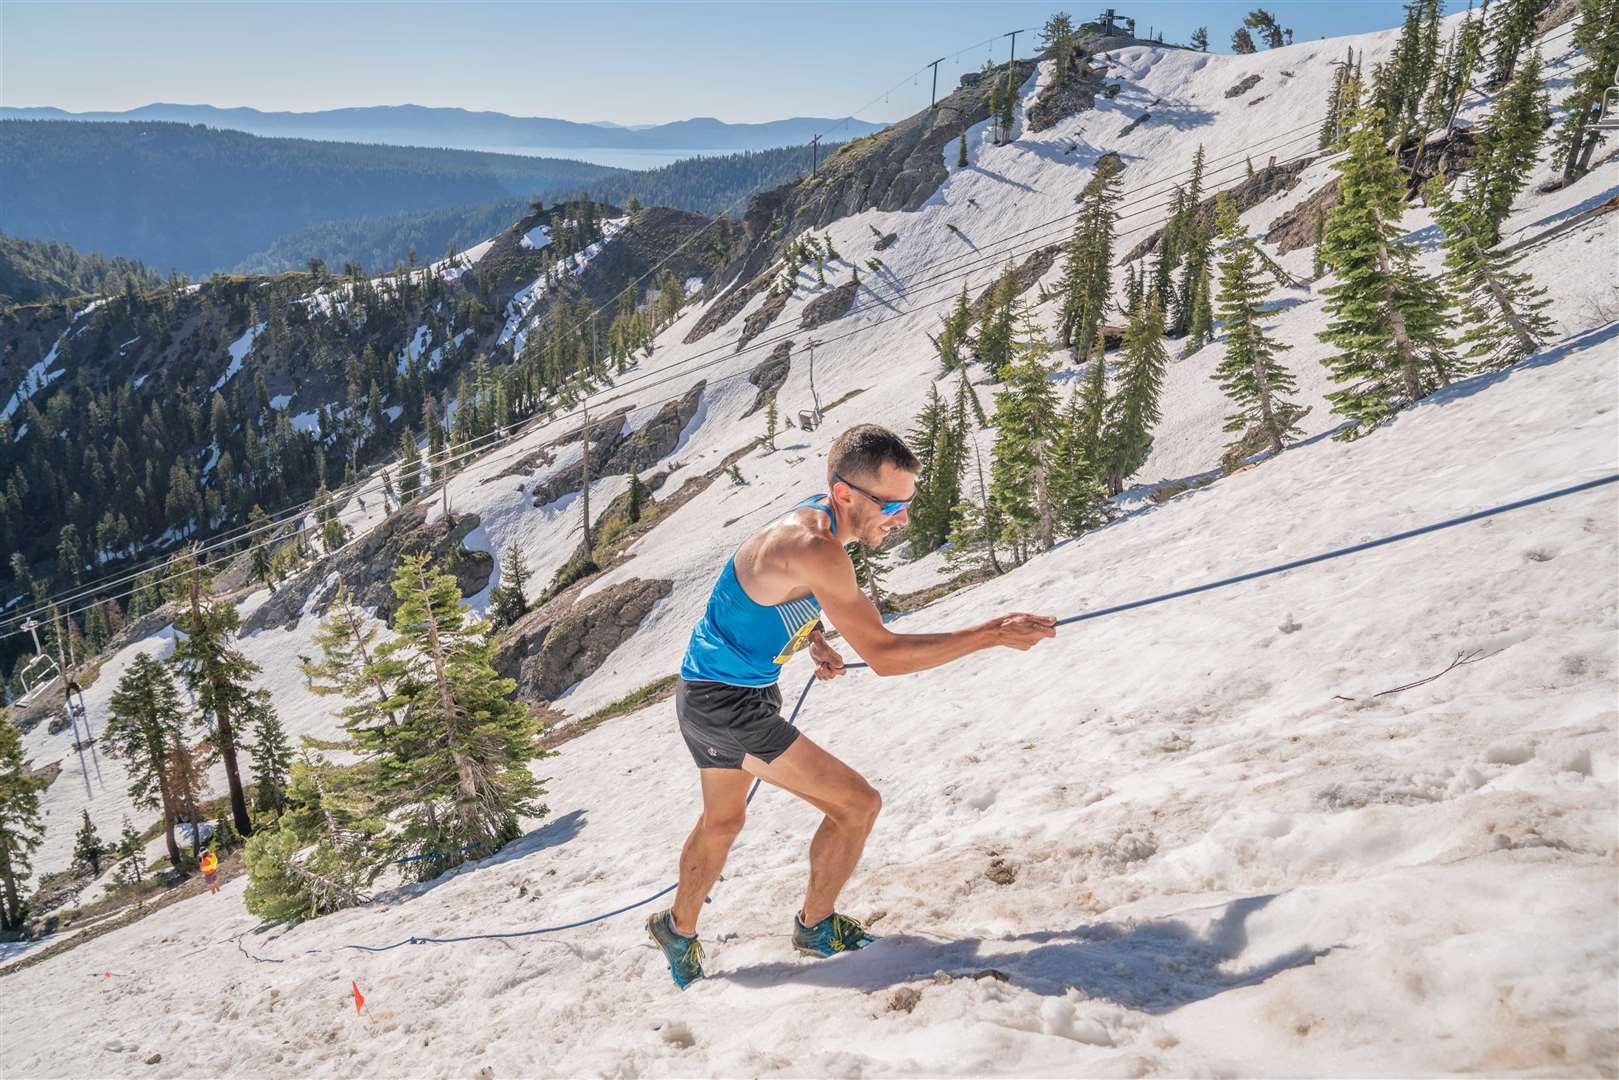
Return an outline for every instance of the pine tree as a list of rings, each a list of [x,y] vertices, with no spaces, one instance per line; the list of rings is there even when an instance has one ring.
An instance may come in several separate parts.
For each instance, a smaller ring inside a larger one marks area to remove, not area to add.
[[[1076,389],[1059,419],[1053,450],[1051,491],[1057,526],[1064,533],[1075,536],[1105,523],[1107,498],[1097,463],[1091,456],[1092,448],[1087,442],[1086,412],[1080,392]]]
[[[1239,26],[1232,36],[1232,49],[1235,54],[1251,54],[1257,51],[1254,41],[1247,28]]]
[[[1107,402],[1103,440],[1109,494],[1116,495],[1123,491],[1123,481],[1141,467],[1150,452],[1152,427],[1160,417],[1158,399],[1167,362],[1167,354],[1163,343],[1165,319],[1157,298],[1153,296],[1132,314],[1124,345],[1125,355],[1117,393]]]
[[[266,691],[260,690],[254,695],[249,712],[251,726],[256,806],[260,811],[273,811],[279,819],[283,811],[285,795],[292,761],[292,752],[283,727]]]
[[[1042,48],[1050,50],[1056,63],[1055,77],[1059,80],[1065,78],[1073,61],[1077,46],[1072,19],[1066,12],[1059,12],[1049,17],[1040,32],[1040,41]]]
[[[86,810],[82,814],[81,827],[76,835],[73,862],[74,867],[81,871],[87,870],[90,877],[97,877],[101,874],[103,862],[110,853],[109,849],[99,836]]]
[[[1112,290],[1113,243],[1120,192],[1119,166],[1112,164],[1113,159],[1104,159],[1082,193],[1073,236],[1068,246],[1062,280],[1059,287],[1062,300],[1058,338],[1064,348],[1072,348],[1076,342],[1088,342],[1101,324]]]
[[[1341,63],[1334,62],[1334,77],[1318,141],[1318,149],[1325,150],[1337,146],[1347,127],[1347,111],[1350,106],[1345,98],[1353,67],[1353,50],[1351,47],[1348,59]]]
[[[515,681],[501,678],[492,666],[492,648],[485,623],[469,617],[459,601],[459,586],[451,575],[432,570],[425,555],[409,555],[401,559],[392,584],[399,603],[392,622],[396,636],[376,648],[379,665],[392,665],[387,706],[398,716],[397,730],[390,728],[382,755],[383,786],[377,793],[382,814],[402,847],[443,852],[444,859],[427,864],[433,875],[462,861],[467,852],[488,853],[519,835],[519,816],[540,817],[546,809],[536,801],[543,791],[527,764],[547,755],[535,742],[539,727],[524,704],[509,699]]]
[[[882,591],[881,582],[886,572],[888,555],[880,548],[867,546],[863,541],[848,550],[858,586],[866,591],[873,605],[881,613],[889,609]]]
[[[941,460],[941,441],[951,424],[949,410],[940,397],[936,384],[929,387],[929,395],[910,432],[906,443],[915,448],[919,465],[914,496],[908,512],[909,523],[906,530],[913,557],[919,557],[937,549],[947,537],[954,496],[949,486],[954,478],[942,475],[946,463]]]
[[[1460,341],[1462,363],[1474,371],[1499,370],[1517,363],[1538,351],[1552,335],[1553,323],[1541,312],[1551,302],[1544,289],[1534,286],[1532,275],[1512,269],[1522,259],[1486,244],[1488,224],[1478,203],[1453,199],[1436,177],[1429,185],[1428,198],[1443,233],[1449,288],[1458,301],[1459,319],[1465,329]]]
[[[179,809],[170,788],[170,753],[182,730],[183,714],[179,696],[165,667],[145,654],[138,655],[126,670],[111,697],[109,707],[110,716],[102,741],[110,754],[123,762],[130,778],[129,793],[134,806],[146,809],[162,809],[165,841],[172,866],[181,866],[181,855],[173,833]]]
[[[231,646],[240,627],[240,615],[234,603],[214,599],[207,591],[206,574],[200,569],[189,570],[172,583],[172,596],[178,608],[175,625],[186,636],[176,642],[171,660],[182,672],[201,715],[213,725],[210,743],[225,767],[233,818],[238,832],[245,838],[253,833],[237,757],[237,731],[250,721],[254,699],[251,678],[263,669]]]
[[[374,848],[371,842],[379,826],[375,821],[354,818],[349,811],[364,798],[355,794],[367,771],[362,767],[338,767],[306,757],[293,765],[287,796],[287,810],[277,829],[260,831],[248,843],[243,859],[250,879],[243,901],[248,912],[270,922],[309,918],[364,902],[363,887],[392,865],[391,856]]]
[[[768,450],[772,452],[776,451],[775,438],[777,433],[779,420],[776,403],[776,398],[773,393],[767,400],[766,409],[766,426],[765,445]]]
[[[242,841],[233,828],[225,807],[221,805],[216,816],[207,846],[219,857],[240,846]]]
[[[1000,378],[1003,367],[1012,358],[1014,328],[1018,309],[1016,281],[1009,266],[992,286],[982,314],[977,339],[977,353],[979,361],[987,367],[994,378]]]
[[[122,821],[122,830],[115,851],[118,861],[117,877],[120,883],[134,892],[138,909],[143,909],[144,903],[144,852],[139,835],[126,815]]]
[[[322,484],[315,493],[312,512],[320,529],[322,543],[327,553],[335,552],[345,544],[348,538],[348,529],[340,519],[329,490]]]
[[[1448,380],[1449,359],[1444,335],[1449,313],[1443,290],[1416,268],[1414,246],[1405,242],[1401,225],[1405,180],[1382,136],[1382,113],[1374,108],[1363,111],[1349,139],[1348,155],[1335,166],[1339,174],[1340,198],[1329,213],[1322,242],[1322,256],[1333,268],[1337,281],[1323,290],[1331,321],[1320,338],[1341,351],[1324,361],[1335,381],[1348,385],[1327,395],[1337,412],[1356,422],[1337,437],[1351,439]]]
[[[1557,131],[1552,161],[1568,180],[1588,172],[1593,151],[1608,136],[1603,132],[1589,127],[1598,117],[1614,71],[1619,68],[1619,0],[1580,0],[1578,19],[1573,35],[1573,44],[1586,56],[1586,63],[1574,76],[1571,92],[1565,100],[1564,119]]]
[[[1100,475],[1105,475],[1107,463],[1107,448],[1105,444],[1107,393],[1104,334],[1098,329],[1090,351],[1085,379],[1081,389],[1081,450]],[[1140,309],[1143,299],[1132,310]]]
[[[43,825],[39,809],[39,795],[45,786],[43,780],[30,774],[24,764],[20,733],[4,708],[0,708],[0,930],[17,931],[23,927],[27,916],[27,905],[20,897],[20,889],[31,878],[31,855],[43,841]]]
[[[416,497],[421,488],[421,458],[413,431],[407,426],[401,435],[399,477],[400,503],[408,503]]]
[[[628,496],[627,518],[632,523],[638,522],[642,514],[643,504],[646,494],[645,486],[639,477],[638,464],[632,463],[629,483]]]
[[[1226,418],[1222,430],[1241,433],[1256,425],[1263,433],[1273,454],[1281,452],[1283,440],[1296,432],[1292,419],[1297,408],[1281,396],[1297,390],[1292,374],[1276,360],[1277,354],[1292,347],[1269,337],[1263,324],[1263,307],[1268,290],[1260,279],[1262,270],[1252,241],[1241,224],[1234,204],[1223,193],[1219,199],[1219,226],[1223,249],[1220,259],[1220,315],[1226,334],[1226,355],[1212,376],[1238,408]]]
[[[492,628],[497,631],[513,625],[529,611],[529,604],[525,591],[530,575],[521,549],[515,543],[509,547],[501,565],[500,578],[501,584],[492,590],[490,595]]]
[[[1284,43],[1283,31],[1272,14],[1261,8],[1251,12],[1244,18],[1243,27],[1257,32],[1270,49],[1282,47]]]
[[[1190,40],[1191,47],[1198,51],[1207,52],[1209,47],[1208,31],[1206,26],[1200,26],[1195,29],[1191,35]]]
[[[1039,327],[1027,316],[1020,319],[1014,360],[1007,366],[1006,388],[997,394],[996,428],[997,435],[992,454],[990,497],[1000,523],[999,540],[1012,548],[1018,561],[1051,547],[1055,538],[1055,518],[1051,499],[1052,445],[1057,433],[1059,403],[1045,363],[1051,349]]]
[[[1539,49],[1532,51],[1506,89],[1495,98],[1480,147],[1468,175],[1466,200],[1482,209],[1486,230],[1485,241],[1492,245],[1500,239],[1500,226],[1510,212],[1513,200],[1527,183],[1537,159],[1537,153],[1551,114],[1544,86]]]
[[[971,348],[971,315],[965,283],[950,313],[944,316],[940,334],[933,340],[944,372],[948,373],[965,364],[968,352]]]
[[[1531,45],[1537,31],[1539,15],[1546,0],[1496,0],[1496,6],[1490,17],[1489,37],[1493,43],[1489,86],[1500,86],[1513,77],[1522,51]]]

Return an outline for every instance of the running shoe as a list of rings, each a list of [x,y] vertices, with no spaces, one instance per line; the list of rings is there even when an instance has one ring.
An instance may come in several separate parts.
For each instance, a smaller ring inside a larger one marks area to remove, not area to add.
[[[877,939],[856,919],[837,913],[833,914],[811,926],[806,926],[795,914],[793,937],[793,945],[801,954],[826,957],[842,952],[861,949]]]
[[[662,951],[670,967],[672,977],[677,986],[683,989],[694,981],[704,977],[703,962],[704,956],[702,947],[696,935],[688,937],[680,934],[675,930],[670,911],[650,916],[646,924],[647,934]]]

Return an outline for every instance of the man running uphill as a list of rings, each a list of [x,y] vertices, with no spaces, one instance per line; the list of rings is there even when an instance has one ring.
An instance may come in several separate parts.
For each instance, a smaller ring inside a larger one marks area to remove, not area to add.
[[[702,951],[696,936],[699,912],[744,821],[747,790],[753,776],[793,793],[826,814],[811,843],[808,893],[793,923],[792,942],[802,954],[824,956],[863,947],[874,939],[859,922],[833,910],[840,891],[852,872],[881,807],[881,797],[860,774],[801,734],[780,715],[779,670],[795,652],[808,646],[820,680],[844,674],[843,658],[825,642],[819,619],[823,608],[846,640],[877,675],[900,675],[932,668],[983,649],[1002,645],[1024,650],[1054,634],[1055,619],[1025,614],[1007,614],[980,625],[948,633],[896,634],[886,629],[877,610],[859,587],[845,545],[857,541],[874,548],[907,520],[906,509],[915,492],[918,461],[897,436],[875,425],[859,425],[841,435],[828,454],[828,493],[803,501],[747,538],[721,572],[683,660],[675,700],[680,730],[700,770],[703,812],[682,850],[674,908],[649,919],[646,930],[663,950],[679,987],[703,976]]]

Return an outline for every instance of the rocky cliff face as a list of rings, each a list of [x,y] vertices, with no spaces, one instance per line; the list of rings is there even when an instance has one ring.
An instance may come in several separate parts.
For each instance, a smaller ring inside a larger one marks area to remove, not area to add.
[[[398,512],[333,557],[284,582],[268,600],[243,622],[242,634],[278,626],[291,630],[306,613],[320,618],[329,607],[339,584],[347,584],[356,604],[388,622],[397,606],[390,584],[395,567],[402,555],[426,553],[432,557],[435,566],[455,575],[463,598],[479,592],[488,584],[493,570],[493,558],[486,552],[465,550],[461,541],[481,523],[477,515],[467,514],[425,522],[431,507],[420,502]]]
[[[666,403],[652,419],[631,434],[624,434],[622,420],[604,423],[592,421],[589,452],[592,478],[629,473],[633,467],[644,471],[673,450],[681,433],[698,410],[707,381],[699,381],[678,401]],[[583,464],[576,463],[535,486],[532,492],[533,506],[543,506],[581,487]]]
[[[629,579],[577,600],[586,583],[581,582],[524,617],[502,634],[496,655],[496,670],[518,682],[517,697],[537,703],[556,699],[570,686],[595,671],[610,653],[633,634],[655,603],[672,592],[673,583],[668,580]]]

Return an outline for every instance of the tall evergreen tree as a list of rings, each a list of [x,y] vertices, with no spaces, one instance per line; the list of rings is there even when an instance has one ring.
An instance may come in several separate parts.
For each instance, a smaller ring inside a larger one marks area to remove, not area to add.
[[[255,693],[249,708],[257,808],[263,811],[273,811],[278,817],[282,814],[292,761],[292,751],[277,713],[270,701],[268,691],[260,690]]]
[[[1565,100],[1564,118],[1557,131],[1552,161],[1568,180],[1588,172],[1593,151],[1607,137],[1605,132],[1590,127],[1600,114],[1603,99],[1619,66],[1619,0],[1580,0],[1577,23],[1573,33],[1573,43],[1586,57],[1586,64],[1575,74],[1570,94]]]
[[[514,543],[508,548],[500,570],[500,584],[491,590],[490,601],[492,628],[497,631],[513,625],[529,611],[529,604],[525,589],[530,576],[522,550]]]
[[[1203,52],[1207,52],[1209,47],[1208,31],[1206,26],[1199,26],[1192,33],[1190,37],[1190,45],[1195,50]]]
[[[1479,153],[1475,157],[1467,181],[1467,200],[1482,209],[1488,244],[1498,242],[1500,226],[1510,212],[1513,200],[1529,180],[1551,112],[1545,91],[1540,53],[1534,49],[1518,68],[1516,76],[1493,103]]]
[[[1074,233],[1068,245],[1063,275],[1059,288],[1062,299],[1058,337],[1063,347],[1072,348],[1076,342],[1089,342],[1102,322],[1112,291],[1113,241],[1121,192],[1120,167],[1110,158],[1104,158],[1083,191]]]
[[[1027,316],[1020,318],[1014,361],[1008,365],[1004,389],[996,395],[996,437],[992,457],[990,497],[1000,522],[999,540],[1011,548],[1020,563],[1035,552],[1049,549],[1055,540],[1055,517],[1051,498],[1052,446],[1058,427],[1058,397],[1048,377],[1046,361],[1051,349],[1041,329]]]
[[[1284,439],[1295,433],[1294,407],[1281,396],[1297,390],[1292,374],[1277,360],[1277,354],[1291,347],[1270,337],[1263,325],[1263,305],[1269,290],[1262,280],[1262,270],[1252,242],[1239,220],[1235,205],[1222,194],[1219,201],[1219,226],[1223,247],[1220,258],[1220,315],[1226,334],[1226,354],[1213,376],[1238,408],[1225,419],[1223,430],[1242,433],[1257,425],[1267,440],[1272,453],[1280,453]]]
[[[172,866],[181,866],[181,855],[173,833],[179,809],[169,785],[172,747],[182,731],[184,714],[178,693],[164,665],[144,654],[137,656],[124,673],[110,699],[108,721],[102,741],[111,755],[123,762],[130,778],[129,794],[135,807],[162,810],[165,841]]]
[[[377,648],[378,661],[397,673],[384,681],[399,724],[389,729],[383,764],[385,784],[378,794],[387,819],[404,847],[443,853],[443,859],[427,864],[433,874],[463,861],[466,855],[492,851],[519,835],[519,817],[540,817],[546,810],[537,800],[544,793],[527,763],[549,755],[536,745],[539,726],[522,703],[509,699],[515,681],[501,678],[492,666],[492,647],[485,624],[470,617],[459,601],[459,587],[452,576],[432,569],[423,555],[402,558],[392,584],[399,605],[392,620],[396,636]]]
[[[1246,27],[1240,26],[1233,33],[1231,42],[1233,52],[1240,55],[1256,53],[1257,49],[1251,35]]]
[[[255,699],[250,680],[263,669],[231,645],[240,626],[240,615],[234,603],[216,599],[208,592],[206,572],[193,565],[170,582],[171,596],[177,607],[175,625],[186,636],[177,640],[171,660],[182,672],[199,712],[213,725],[209,743],[225,767],[233,818],[239,836],[250,837],[253,831],[237,758],[238,730],[250,721]]]
[[[109,847],[100,838],[88,814],[88,810],[83,810],[80,829],[76,835],[73,862],[74,866],[88,871],[90,877],[98,877],[110,852]]]
[[[1512,78],[1523,51],[1531,46],[1537,31],[1539,16],[1547,0],[1495,0],[1495,9],[1490,15],[1490,39],[1492,43],[1490,86],[1500,86]]]
[[[1080,391],[1076,389],[1059,419],[1053,446],[1052,476],[1051,489],[1057,527],[1063,532],[1076,536],[1105,522],[1107,499],[1098,462],[1093,457],[1094,447],[1086,441],[1088,429],[1085,406]]]
[[[31,876],[31,856],[43,841],[43,825],[39,809],[39,794],[45,785],[42,779],[30,774],[24,765],[20,733],[4,708],[0,708],[0,930],[15,931],[23,927],[28,912],[19,892]]]
[[[632,523],[638,522],[641,518],[646,491],[645,486],[639,477],[638,464],[632,461],[628,493],[627,519]]]
[[[1551,302],[1544,289],[1535,286],[1531,274],[1513,269],[1523,256],[1514,256],[1486,244],[1488,226],[1483,209],[1475,203],[1452,198],[1436,178],[1429,186],[1428,198],[1443,233],[1448,284],[1458,303],[1458,313],[1465,330],[1459,342],[1462,363],[1473,370],[1498,370],[1512,365],[1539,351],[1553,333],[1552,321],[1541,312]]]
[[[1323,290],[1330,322],[1320,338],[1340,351],[1324,361],[1336,382],[1348,385],[1327,395],[1335,410],[1356,423],[1338,437],[1352,438],[1448,380],[1449,359],[1444,334],[1450,313],[1442,289],[1416,267],[1414,246],[1406,242],[1400,225],[1406,182],[1382,136],[1382,116],[1376,108],[1365,110],[1349,140],[1348,155],[1335,166],[1339,174],[1340,198],[1328,215],[1322,242],[1323,254],[1338,280]]]
[[[1124,358],[1117,391],[1107,402],[1104,419],[1105,429],[1103,440],[1108,490],[1113,496],[1121,493],[1126,479],[1144,464],[1151,448],[1153,427],[1160,417],[1158,400],[1167,363],[1167,353],[1164,346],[1165,317],[1157,297],[1152,296],[1132,314],[1124,344]]]
[[[909,435],[908,444],[916,449],[919,465],[915,495],[909,511],[907,531],[912,555],[917,558],[936,549],[947,540],[952,516],[959,494],[959,465],[951,445],[954,423],[950,410],[934,385],[929,387],[929,395]]]
[[[399,490],[401,503],[407,503],[413,500],[421,489],[421,458],[413,431],[407,426],[401,435],[399,477]]]
[[[114,851],[118,860],[117,876],[120,883],[134,891],[137,909],[143,908],[144,864],[144,850],[138,834],[126,815],[122,821],[122,827],[119,839]]]

